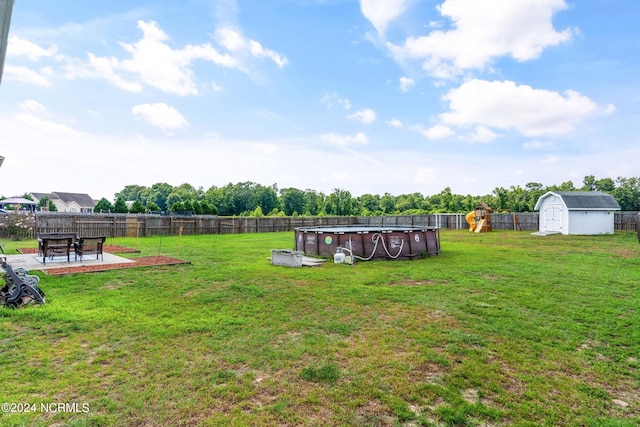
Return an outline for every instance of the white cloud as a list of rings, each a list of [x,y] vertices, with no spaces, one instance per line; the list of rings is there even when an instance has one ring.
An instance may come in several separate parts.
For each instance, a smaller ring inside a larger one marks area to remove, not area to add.
[[[211,82],[210,86],[209,86],[213,92],[222,92],[223,90],[224,89],[215,82]]]
[[[28,127],[31,132],[49,136],[58,136],[63,135],[76,137],[83,134],[64,124],[54,121],[43,119],[29,113],[18,113],[13,116],[13,120]]]
[[[260,152],[261,152],[266,155],[273,155],[277,153],[278,149],[276,145],[271,143],[267,143],[261,142],[263,143],[256,143],[253,145],[259,153]]]
[[[440,114],[441,124],[459,127],[478,126],[503,130],[515,130],[526,136],[536,136],[565,134],[573,130],[578,123],[594,115],[609,112],[609,108],[602,110],[590,99],[574,91],[567,91],[563,94],[547,90],[533,88],[526,85],[518,85],[511,81],[487,81],[475,79],[467,82],[446,94],[443,99],[449,103],[449,112]]]
[[[344,148],[350,145],[365,145],[369,143],[368,138],[364,133],[359,132],[355,135],[344,135],[332,133],[326,134],[321,135],[321,139],[326,142],[332,145],[339,147]]]
[[[565,0],[457,0],[445,0],[437,8],[441,15],[451,22],[451,30],[434,30],[426,36],[407,38],[401,47],[387,42],[388,47],[398,59],[411,58],[422,59],[424,69],[434,76],[440,78],[450,78],[460,74],[465,70],[482,70],[494,59],[503,56],[510,56],[519,62],[538,58],[544,49],[570,40],[577,30],[567,29],[560,31],[554,29],[552,19],[555,13],[568,7]]]
[[[138,21],[138,27],[143,33],[142,39],[132,44],[121,43],[121,47],[131,55],[131,59],[121,60],[113,57],[109,58],[99,57],[89,53],[89,61],[106,79],[122,89],[137,92],[142,91],[142,83],[155,87],[165,92],[180,95],[196,94],[197,91],[192,72],[188,67],[193,56],[189,49],[181,50],[175,50],[165,43],[168,37],[155,22]]]
[[[346,117],[349,119],[359,121],[365,124],[370,124],[374,122],[376,118],[376,114],[374,110],[366,108],[360,111],[358,111]]]
[[[120,43],[121,47],[130,55],[130,59],[121,59],[113,57],[99,57],[92,53],[88,54],[90,65],[97,71],[99,75],[124,90],[135,92],[140,92],[145,84],[166,92],[182,96],[198,94],[198,90],[191,65],[194,60],[201,60],[211,62],[222,67],[236,69],[249,73],[249,67],[245,64],[246,58],[268,58],[281,68],[287,64],[287,60],[284,56],[265,48],[258,41],[245,39],[237,32],[225,27],[216,31],[217,41],[230,52],[222,53],[209,44],[188,45],[181,49],[174,49],[168,44],[169,38],[156,22],[138,21],[138,27],[143,33],[142,38],[134,43]],[[74,76],[83,74],[74,69]]]
[[[408,91],[414,86],[415,82],[413,79],[404,76],[399,79],[400,81],[400,89],[403,93]]]
[[[239,32],[227,27],[225,28],[221,28],[216,31],[216,38],[221,45],[230,51],[233,52],[245,54],[258,58],[266,58],[272,60],[280,69],[287,65],[288,61],[286,57],[274,51],[264,48],[258,41],[243,38]]]
[[[89,61],[99,75],[103,78],[121,89],[137,93],[141,92],[143,87],[141,83],[137,81],[128,81],[121,77],[116,71],[121,68],[117,59],[113,58],[103,58],[97,57],[90,53],[88,53]]]
[[[45,57],[53,57],[57,52],[57,48],[55,45],[45,49],[34,43],[20,38],[16,36],[10,36],[8,41],[7,50],[7,56],[24,56],[33,61],[37,61]]]
[[[483,126],[477,126],[474,133],[467,136],[467,137],[470,142],[485,143],[491,142],[495,140],[498,136],[494,132],[487,128]]]
[[[402,128],[403,126],[403,122],[398,119],[394,118],[386,122],[387,125],[391,127],[398,128]]]
[[[389,23],[404,13],[408,6],[409,1],[405,0],[360,0],[361,13],[370,21],[380,35],[384,34]]]
[[[455,135],[455,132],[449,127],[441,124],[437,124],[428,129],[425,129],[420,126],[413,126],[411,129],[420,133],[427,138],[431,140],[436,139],[440,139],[448,137]]]
[[[34,100],[25,100],[19,104],[19,106],[21,110],[33,112],[38,113],[45,112],[46,110],[45,106],[39,102]]]
[[[351,104],[349,100],[345,98],[340,97],[337,92],[332,92],[330,93],[326,93],[320,101],[326,108],[330,109],[334,108],[337,104],[345,110],[349,111],[351,108]]]
[[[32,84],[43,87],[51,87],[51,69],[47,67],[44,68],[39,71],[32,70],[27,67],[21,66],[6,65],[4,70],[5,78],[9,80]]]
[[[523,145],[523,149],[528,150],[535,150],[542,149],[553,146],[553,143],[549,142],[544,142],[539,140],[535,140],[533,141],[525,142]]]
[[[150,124],[166,131],[179,129],[188,125],[187,121],[175,108],[171,107],[164,103],[156,103],[154,104],[145,104],[137,105],[132,108],[132,114],[135,116],[140,117]]]
[[[549,155],[541,162],[546,165],[555,164],[559,163],[562,160],[557,156],[553,155]]]

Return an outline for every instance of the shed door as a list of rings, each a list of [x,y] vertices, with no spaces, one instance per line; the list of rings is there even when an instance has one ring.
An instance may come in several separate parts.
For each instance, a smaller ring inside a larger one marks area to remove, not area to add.
[[[551,231],[562,232],[562,205],[549,205],[544,207],[544,231]]]

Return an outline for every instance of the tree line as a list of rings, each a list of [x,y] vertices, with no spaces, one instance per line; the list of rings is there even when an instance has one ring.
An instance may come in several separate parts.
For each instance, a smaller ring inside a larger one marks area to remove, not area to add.
[[[496,211],[531,212],[540,196],[548,191],[601,191],[612,195],[624,211],[640,211],[640,178],[610,178],[596,179],[592,174],[583,178],[582,186],[575,186],[571,180],[557,185],[547,186],[534,182],[527,183],[524,187],[517,185],[508,188],[498,187],[489,194],[480,196],[454,194],[448,186],[437,194],[428,196],[418,193],[391,195],[366,194],[355,197],[347,190],[338,188],[327,194],[308,189],[286,188],[279,189],[275,184],[267,186],[252,182],[230,183],[221,187],[213,186],[206,190],[185,183],[176,187],[166,183],[157,183],[149,187],[137,185],[128,185],[115,195],[115,200],[113,204],[103,197],[94,210],[100,212],[140,213],[161,211],[170,212],[190,211],[196,214],[215,214],[223,216],[325,216],[370,216],[408,214],[465,213],[475,209],[482,201]]]

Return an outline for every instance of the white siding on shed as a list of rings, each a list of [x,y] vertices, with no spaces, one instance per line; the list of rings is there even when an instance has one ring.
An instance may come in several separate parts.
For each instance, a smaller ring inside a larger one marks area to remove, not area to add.
[[[591,211],[584,210],[580,211],[570,211],[570,217],[568,234],[577,235],[604,234],[614,234],[614,222],[612,218],[615,214],[611,211]]]
[[[549,232],[559,232],[565,234],[566,227],[565,225],[568,221],[566,217],[567,213],[566,207],[559,196],[555,195],[551,195],[543,200],[540,209],[540,231]]]
[[[620,210],[618,203],[609,195],[598,192],[554,192],[550,191],[541,196],[536,205],[535,209],[540,211],[539,222],[539,232],[556,232],[564,234],[583,235],[614,234],[614,211]]]

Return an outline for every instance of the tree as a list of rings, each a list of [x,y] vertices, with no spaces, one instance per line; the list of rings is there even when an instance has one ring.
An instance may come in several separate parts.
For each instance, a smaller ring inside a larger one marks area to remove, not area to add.
[[[113,212],[114,210],[114,206],[105,198],[101,198],[98,202],[94,208],[94,212]]]
[[[185,204],[190,201],[198,199],[198,192],[194,187],[186,183],[174,188],[166,197],[166,202],[167,206],[172,206],[179,202]],[[191,209],[185,209],[186,210],[193,210]]]
[[[574,191],[576,190],[572,181],[566,181],[564,182],[558,186],[556,185],[549,187],[549,190],[554,191]]]
[[[282,209],[286,216],[291,216],[294,212],[301,213],[305,213],[305,195],[303,191],[293,188],[287,188],[281,190],[280,197],[280,201]]]
[[[201,215],[203,214],[202,207],[201,203],[197,200],[192,202],[193,208],[193,212],[197,215]]]
[[[614,181],[610,178],[603,178],[605,179],[600,179],[595,182],[595,187],[597,191],[601,191],[604,192],[609,193],[613,192],[616,186]]]
[[[122,198],[117,198],[115,202],[113,207],[113,211],[116,213],[128,213],[128,209],[126,205],[125,200]]]
[[[148,201],[146,205],[146,210],[149,211],[160,211],[160,209],[158,205],[154,202],[152,201]]]
[[[271,186],[267,187],[263,186],[259,186],[256,190],[256,196],[255,194],[257,205],[261,208],[262,212],[268,212],[272,210],[278,206],[279,202],[277,194],[277,187],[275,183]]]
[[[304,192],[305,201],[304,204],[306,208],[305,214],[314,215],[318,215],[321,211],[325,201],[325,195],[322,193],[318,193],[315,191],[307,189]]]
[[[492,208],[495,209],[507,209],[508,203],[508,191],[502,187],[498,187],[493,190],[493,193],[495,196]]]
[[[218,211],[217,207],[206,202],[205,201],[206,205],[203,205],[203,213],[206,214],[217,215]]]
[[[508,204],[507,209],[513,212],[525,212],[528,208],[528,195],[525,190],[518,186],[511,186],[508,195]]]
[[[354,203],[350,192],[342,189],[338,188],[334,189],[332,194],[330,194],[327,200],[325,207],[326,212],[333,215],[342,216],[350,215],[353,213],[352,210]]]
[[[618,201],[623,211],[631,211],[640,210],[640,178],[627,178],[620,177],[616,178],[617,186],[612,192],[612,196]]]
[[[533,212],[536,204],[538,200],[546,191],[546,190],[541,183],[532,182],[525,184],[525,188],[529,195],[528,199],[527,210],[529,212]]]
[[[57,208],[53,202],[49,197],[44,196],[44,197],[39,200],[37,207],[41,210],[43,209],[41,208],[45,208],[49,211],[57,211]]]
[[[145,208],[141,201],[139,200],[135,200],[131,206],[131,207],[129,210],[130,213],[143,213],[145,212]]]
[[[588,175],[583,178],[583,187],[580,189],[583,191],[595,191],[596,187],[595,182],[596,180],[594,175]]]
[[[141,196],[146,189],[147,191],[147,187],[138,185],[127,185],[120,192],[115,194],[116,199],[119,197],[126,201],[142,200]]]
[[[250,216],[255,217],[263,217],[264,215],[261,207],[259,206],[257,206],[255,210],[252,212]]]
[[[424,198],[421,193],[413,193],[411,194],[405,194],[401,195],[396,198],[396,211],[401,213],[406,212],[416,212],[421,209]]]
[[[380,195],[364,194],[357,198],[359,204],[362,210],[360,214],[367,215],[376,215],[382,212],[380,205]]]
[[[387,192],[380,198],[379,205],[381,209],[383,214],[388,214],[386,215],[393,213],[395,210],[395,197],[391,195],[391,194]]]
[[[144,203],[145,201],[148,206],[150,201],[154,203],[159,207],[159,210],[167,210],[167,205],[166,200],[168,195],[173,191],[173,187],[166,183],[157,183],[153,184],[151,188],[143,193]]]

